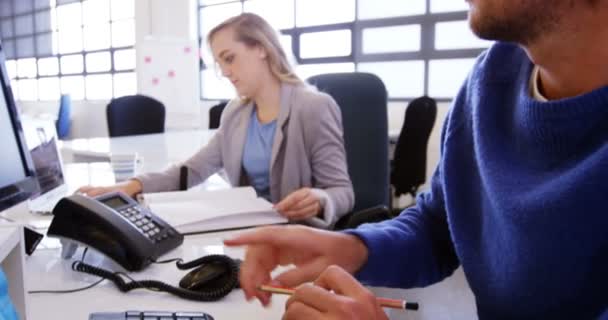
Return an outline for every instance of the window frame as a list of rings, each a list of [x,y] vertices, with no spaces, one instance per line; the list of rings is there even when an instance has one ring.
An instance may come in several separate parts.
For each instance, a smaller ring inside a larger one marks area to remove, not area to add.
[[[350,22],[300,27],[297,26],[297,1],[307,1],[305,0],[294,0],[294,27],[277,30],[283,35],[290,35],[292,50],[295,61],[298,65],[330,63],[354,63],[355,71],[359,71],[359,63],[409,61],[415,60],[424,62],[424,94],[429,95],[429,79],[430,75],[429,68],[430,62],[435,60],[475,58],[487,48],[446,49],[442,50],[435,49],[435,27],[436,23],[467,20],[468,11],[438,12],[431,12],[431,0],[426,0],[426,6],[425,13],[414,15],[360,20],[358,16],[359,0],[355,0],[355,16],[354,21]],[[406,25],[420,25],[420,50],[408,52],[380,53],[363,53],[363,29],[370,28],[403,26]],[[300,53],[300,36],[306,33],[341,30],[351,30],[351,53],[345,56],[329,57],[301,58]],[[241,3],[241,12],[245,12],[245,2],[251,0],[234,0],[205,5],[201,5],[200,0],[197,4],[199,43],[201,48],[206,47],[205,36],[201,34],[201,10],[207,7],[219,6],[231,3]],[[389,102],[410,101],[416,97],[389,97]],[[204,62],[201,57],[199,78],[202,82],[202,72],[210,63]],[[201,89],[200,98],[204,101],[214,101],[218,99],[205,98]],[[439,97],[435,100],[446,102],[453,100],[453,98]]]
[[[84,17],[83,3],[87,0],[48,0],[48,6],[42,7],[37,7],[36,0],[3,0],[10,2],[10,7],[11,15],[5,15],[0,17],[0,22],[10,20],[12,28],[12,36],[4,38],[0,35],[3,43],[7,41],[13,41],[13,56],[7,56],[5,48],[5,59],[8,61],[14,61],[16,65],[18,60],[34,58],[36,66],[36,76],[20,77],[17,72],[10,80],[18,82],[24,80],[35,80],[37,85],[40,79],[51,78],[57,78],[60,84],[63,77],[83,76],[82,88],[84,96],[82,100],[88,100],[86,86],[86,77],[92,75],[100,75],[107,74],[111,76],[112,82],[112,98],[116,97],[114,93],[114,75],[125,73],[135,73],[137,68],[124,69],[116,70],[115,65],[114,56],[115,52],[127,49],[131,49],[135,50],[135,43],[132,45],[114,47],[112,44],[112,34],[111,27],[113,23],[120,21],[135,20],[135,16],[113,20],[110,14],[109,20],[101,22],[107,24],[110,31],[109,35],[110,39],[109,47],[101,49],[85,50],[85,33],[86,27],[97,25],[95,24],[89,24],[84,21],[77,27],[81,29],[82,41],[82,49],[78,51],[63,53],[59,53],[59,42],[58,35],[60,27],[57,23],[57,8],[63,6],[75,3],[80,3],[80,7],[81,16]],[[110,69],[105,71],[87,71],[86,64],[86,58],[88,54],[100,53],[101,52],[108,52],[110,56]],[[61,58],[73,55],[81,55],[83,59],[83,71],[75,73],[63,73],[61,66]],[[41,75],[39,69],[38,64],[38,60],[51,57],[57,58],[58,64],[58,73],[54,75]],[[32,15],[33,19],[32,33],[20,35],[16,35],[16,19],[28,15]],[[33,40],[33,55],[20,57],[18,53],[17,40],[31,37]],[[38,41],[36,40],[41,36],[51,36],[51,41],[56,43],[55,53],[39,53]],[[49,12],[50,25],[48,30],[42,31],[37,31],[37,15],[45,12]],[[27,1],[31,2],[31,11],[16,14],[15,11],[14,1]],[[111,15],[112,4],[112,0],[106,0]],[[26,101],[48,101],[46,100],[41,100],[38,93],[36,99]],[[21,100],[21,94],[19,94],[19,100]],[[55,23],[51,22],[55,19]]]

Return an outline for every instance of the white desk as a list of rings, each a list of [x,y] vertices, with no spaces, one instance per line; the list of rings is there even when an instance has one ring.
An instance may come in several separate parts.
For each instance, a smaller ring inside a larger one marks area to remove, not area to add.
[[[66,294],[28,294],[28,308],[32,319],[87,319],[90,312],[137,310],[205,311],[218,319],[280,319],[284,308],[285,297],[274,296],[272,308],[263,309],[258,302],[247,303],[241,291],[236,290],[219,302],[208,303],[187,301],[162,293],[139,290],[124,294],[111,283],[106,281],[94,288],[82,292]],[[98,152],[130,153],[136,152],[144,158],[140,172],[159,171],[170,163],[184,160],[209,141],[214,132],[207,130],[190,130],[186,131],[171,131],[161,134],[112,138],[81,139],[64,142],[64,148]],[[404,297],[421,303],[422,310],[418,312],[389,311],[391,319],[476,319],[474,300],[460,270],[449,279],[428,289],[398,290],[372,289],[377,295],[391,297]],[[26,260],[27,278],[30,290],[79,288],[96,281],[96,277],[73,272],[70,268],[71,262],[60,259],[59,249],[40,249]],[[229,232],[186,237],[185,244],[167,256],[178,256],[187,261],[210,253],[225,253],[234,257],[242,257],[243,251],[239,249],[225,249],[220,242]],[[66,177],[69,185],[96,184],[110,184],[114,182],[109,163],[73,163],[66,166]],[[186,271],[178,270],[174,264],[149,266],[144,272],[131,274],[137,279],[155,279],[177,284]],[[218,185],[224,181],[216,175]]]
[[[31,319],[76,319],[80,320],[87,319],[90,312],[138,310],[197,311],[207,312],[217,320],[228,319],[280,319],[283,312],[286,296],[273,296],[273,303],[269,309],[264,308],[256,301],[247,303],[241,290],[235,290],[219,302],[197,302],[181,299],[166,293],[160,293],[143,290],[137,290],[122,294],[110,281],[104,281],[95,287],[81,292],[65,294],[28,294],[28,303]],[[98,280],[98,277],[72,271],[71,266],[72,260],[61,260],[59,250],[37,250],[26,262],[29,290],[59,290],[83,287]],[[223,238],[228,237],[230,233],[215,233],[211,234],[186,237],[184,245],[166,255],[166,258],[181,257],[187,261],[209,254],[222,253],[242,258],[243,249],[225,249],[221,243]],[[178,270],[174,264],[150,265],[144,272],[130,273],[135,279],[154,279],[177,285],[180,278],[189,271]],[[80,248],[74,258],[80,259]]]
[[[74,152],[82,151],[103,154],[113,153],[118,154],[132,153],[136,152],[141,160],[137,165],[136,174],[159,171],[165,169],[168,165],[186,160],[207,143],[213,136],[216,130],[199,130],[168,131],[164,133],[108,138],[110,137],[99,138],[79,139],[63,141],[61,148],[66,171],[66,181],[72,190],[84,185],[110,185],[116,182],[109,162],[74,163]],[[213,174],[200,186],[208,190],[225,188],[230,187],[228,183],[217,174]]]
[[[198,149],[207,144],[215,132],[215,130],[199,130],[168,131],[164,133],[110,138],[106,137],[100,138],[78,139],[63,142],[62,147],[62,154],[66,163],[73,162],[72,151],[84,151],[102,153],[114,153],[116,154],[137,152],[143,160],[140,168],[141,172],[148,172],[161,170],[171,163],[182,161],[194,154]]]
[[[214,316],[216,320],[229,319],[265,320],[280,319],[284,310],[285,296],[274,295],[270,308],[265,309],[257,301],[247,302],[241,290],[237,289],[218,302],[196,302],[185,300],[163,293],[140,290],[122,293],[110,281],[105,281],[95,287],[81,292],[65,294],[29,294],[27,298],[31,319],[87,319],[90,312],[119,312],[129,310],[188,311],[204,311]],[[466,320],[477,319],[474,300],[463,274],[459,268],[455,275],[440,283],[424,289],[401,290],[380,288],[372,288],[373,292],[379,296],[408,299],[421,303],[421,311],[386,310],[391,320],[419,320]],[[26,261],[29,290],[55,290],[79,288],[97,281],[97,277],[72,271],[70,267],[73,260],[61,260],[58,249],[52,250],[36,250]],[[243,258],[243,250],[239,248],[224,248],[221,241],[235,232],[225,232],[186,237],[184,244],[174,251],[167,254],[165,258],[180,257],[187,261],[209,254],[223,253],[233,257]],[[129,274],[136,279],[156,279],[175,285],[187,271],[178,270],[173,263],[163,265],[152,265],[142,272]],[[84,260],[94,265],[100,263],[100,259]],[[80,259],[81,249],[73,258]]]

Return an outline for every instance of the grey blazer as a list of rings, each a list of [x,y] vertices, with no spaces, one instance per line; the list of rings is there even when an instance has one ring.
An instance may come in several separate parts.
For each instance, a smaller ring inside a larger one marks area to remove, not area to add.
[[[341,114],[338,106],[330,96],[305,85],[295,85],[283,83],[281,89],[281,107],[277,121],[277,127],[272,148],[270,171],[270,193],[272,202],[276,203],[292,192],[303,187],[310,187],[321,199],[324,210],[324,218],[308,218],[305,223],[322,228],[330,228],[342,216],[352,209],[354,202],[354,193],[348,173],[343,137]],[[143,192],[155,192],[177,190],[179,186],[179,168],[183,165],[187,166],[189,173],[188,185],[192,186],[201,183],[210,176],[223,168],[231,185],[236,186],[244,185],[246,175],[242,167],[243,152],[249,120],[254,107],[252,102],[244,104],[239,100],[232,100],[223,111],[219,129],[209,142],[195,154],[183,163],[174,165],[162,172],[145,174],[135,177],[143,184]]]

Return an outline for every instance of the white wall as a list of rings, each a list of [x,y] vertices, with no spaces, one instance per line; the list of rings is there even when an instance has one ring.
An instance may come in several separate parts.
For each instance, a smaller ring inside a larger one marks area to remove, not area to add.
[[[136,39],[143,39],[144,37],[152,35],[160,37],[170,37],[192,39],[198,39],[197,26],[197,0],[174,0],[170,1],[164,0],[138,0],[135,2],[136,34]]]
[[[141,0],[136,3],[136,40],[138,92],[155,98],[163,102],[167,109],[166,128],[172,129],[196,128],[207,122],[206,117],[207,112],[202,112],[200,108],[198,40],[197,19],[197,0]]]

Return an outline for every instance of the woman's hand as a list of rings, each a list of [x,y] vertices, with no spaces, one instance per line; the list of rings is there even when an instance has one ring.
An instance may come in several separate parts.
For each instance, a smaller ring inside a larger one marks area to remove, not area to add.
[[[321,201],[313,191],[309,188],[301,188],[291,193],[275,205],[275,209],[282,215],[289,219],[294,221],[307,219],[308,218],[317,216],[323,209]]]
[[[387,320],[388,318],[377,301],[375,296],[358,282],[347,272],[343,269],[337,266],[330,266],[315,280],[313,285],[307,284],[301,286],[297,288],[286,304],[286,309],[282,320],[313,319],[330,319],[335,320],[339,319],[350,320],[354,319],[379,320]]]
[[[84,186],[79,188],[76,192],[78,193],[82,193],[88,196],[93,197],[111,192],[120,191],[132,197],[139,193],[143,190],[143,187],[139,181],[135,179],[131,179],[111,186],[100,187],[92,186]]]

